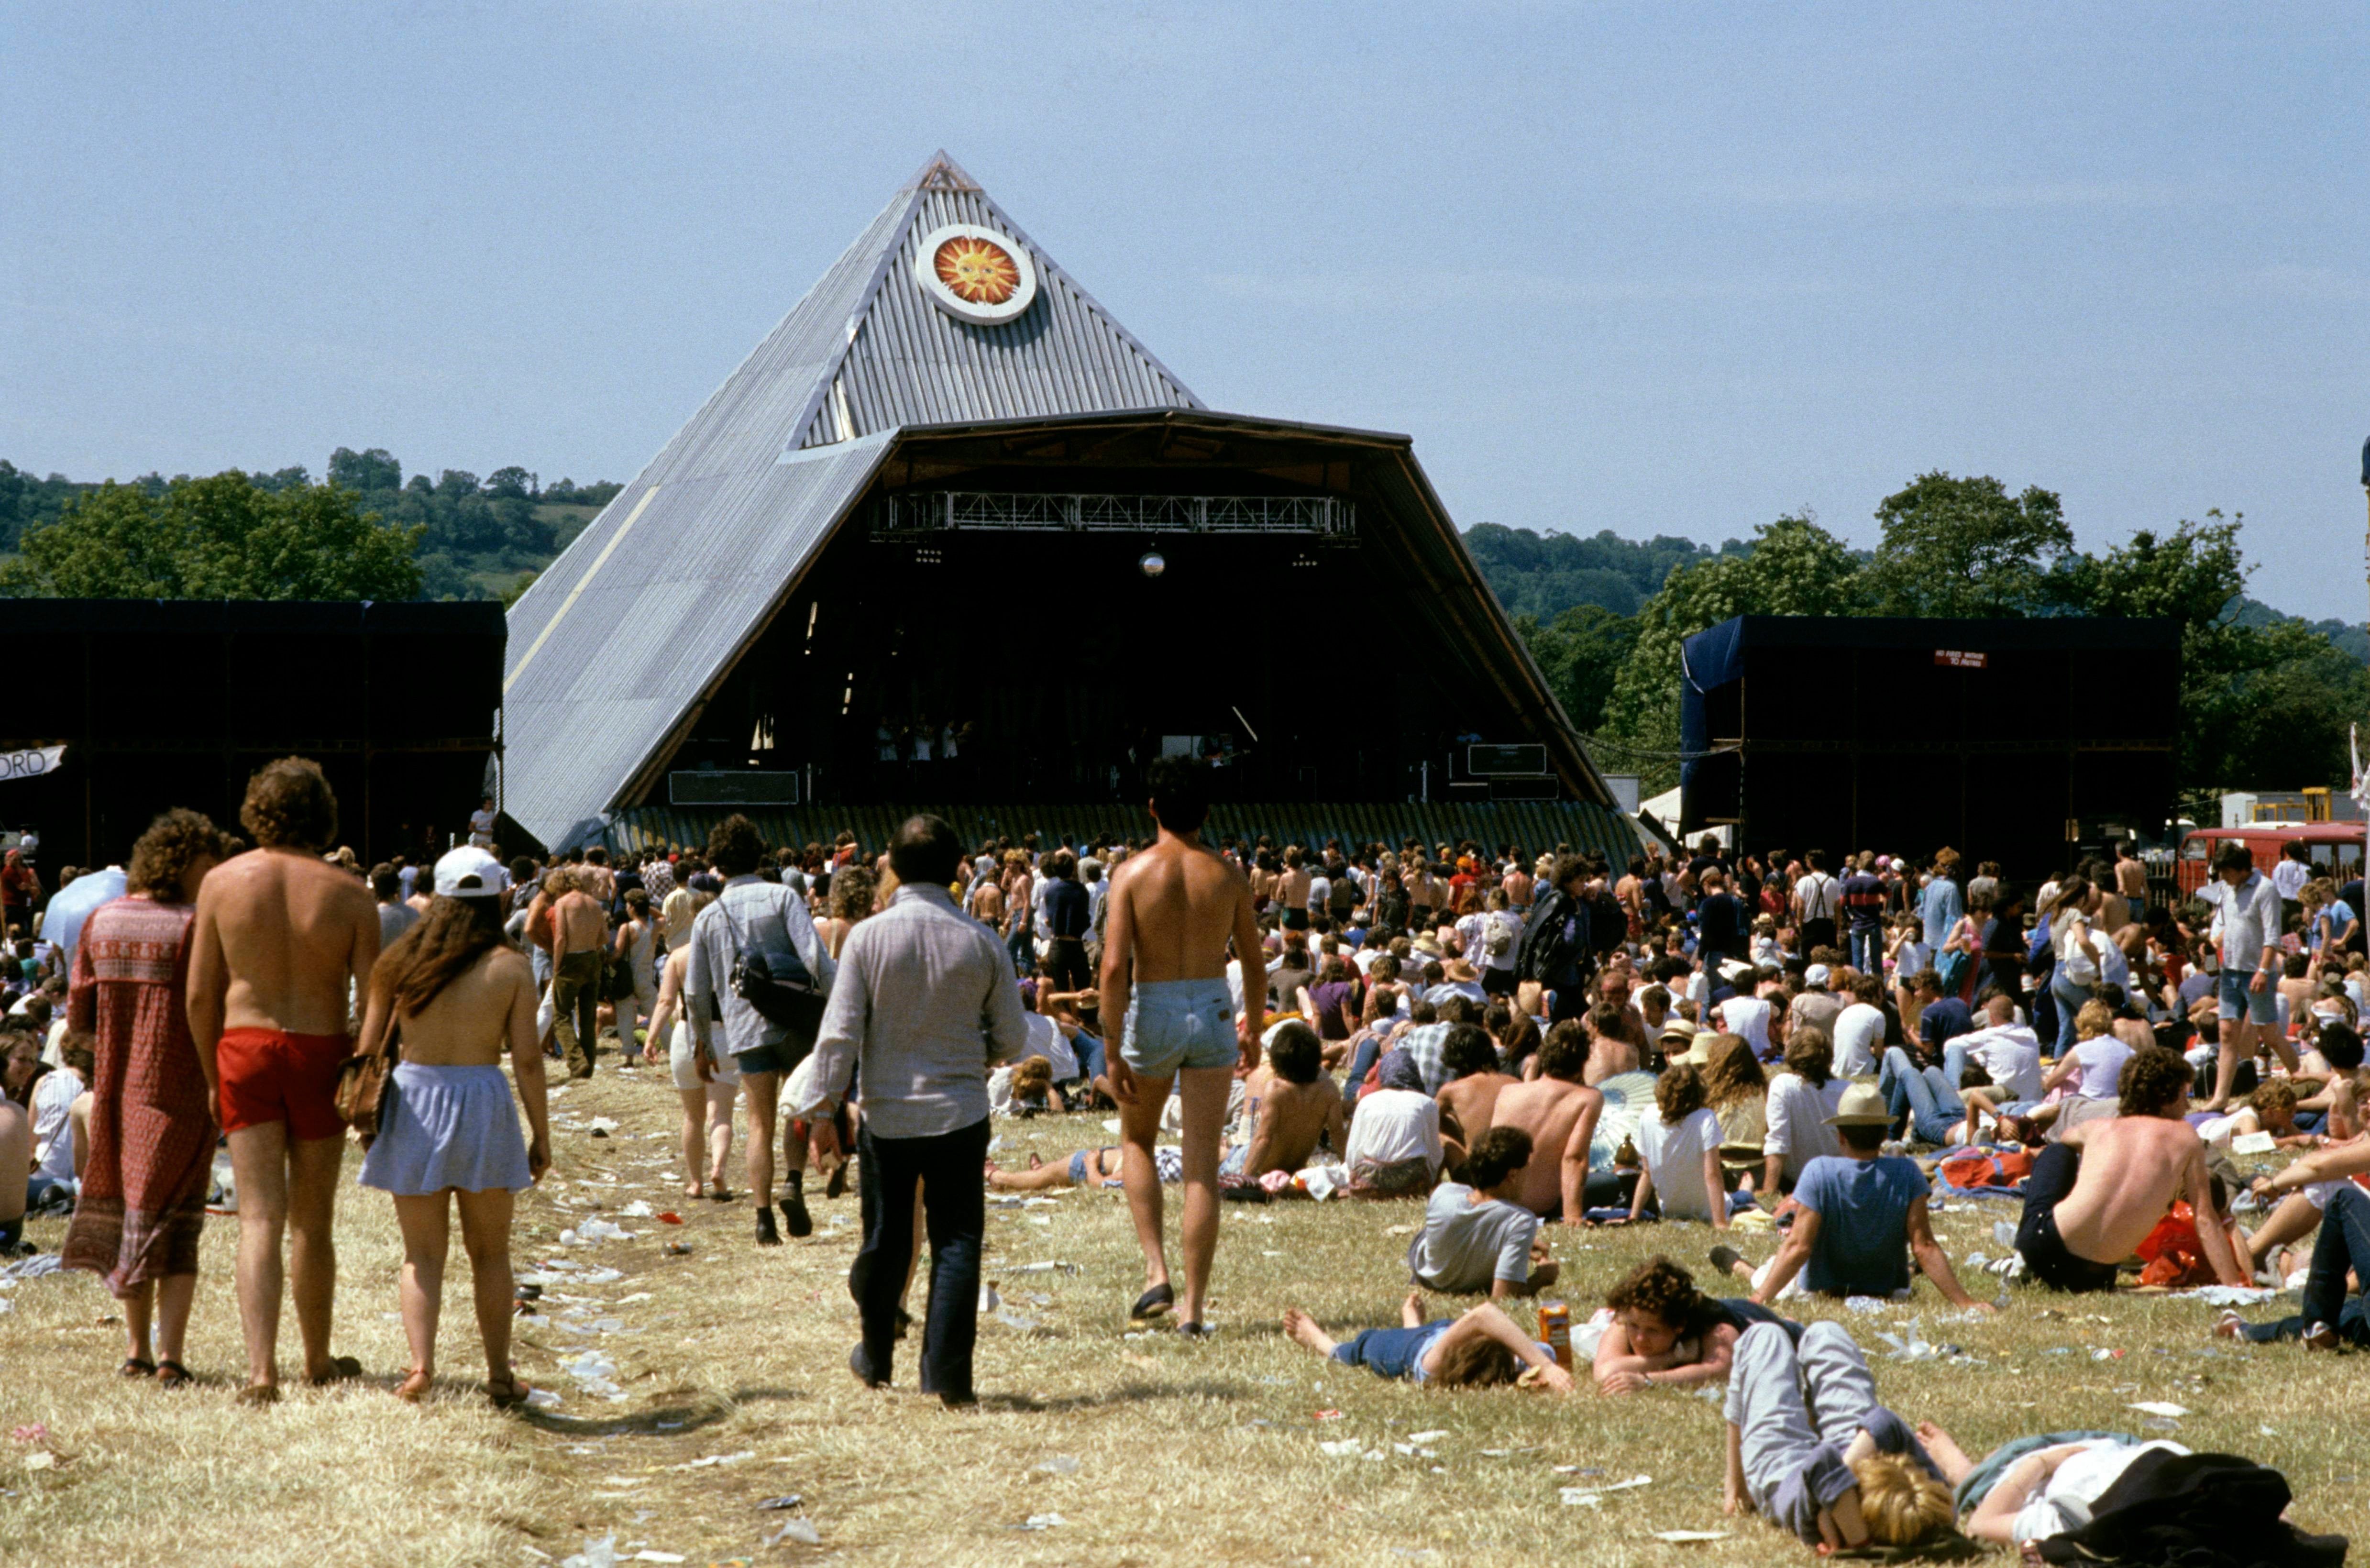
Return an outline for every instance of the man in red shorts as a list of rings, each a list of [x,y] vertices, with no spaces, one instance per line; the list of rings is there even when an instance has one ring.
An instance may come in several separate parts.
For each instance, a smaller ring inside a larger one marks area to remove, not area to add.
[[[351,1053],[348,991],[362,996],[378,952],[378,921],[367,884],[321,859],[337,828],[337,801],[316,763],[284,757],[251,778],[239,818],[258,847],[223,863],[200,887],[188,992],[190,1027],[232,1156],[240,1227],[236,1286],[250,1367],[244,1401],[267,1404],[278,1397],[276,1350],[282,1299],[283,1234],[308,1381],[322,1384],[360,1375],[359,1362],[329,1353],[335,1272],[332,1208],[347,1132],[332,1103],[339,1065]]]

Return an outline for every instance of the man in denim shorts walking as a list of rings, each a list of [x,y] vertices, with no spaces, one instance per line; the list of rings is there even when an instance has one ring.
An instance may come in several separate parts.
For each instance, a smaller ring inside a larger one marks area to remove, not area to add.
[[[1191,758],[1162,757],[1145,770],[1151,813],[1159,831],[1153,848],[1129,858],[1112,878],[1100,976],[1101,1018],[1124,1020],[1118,1051],[1109,1064],[1109,1078],[1122,1111],[1122,1178],[1145,1262],[1147,1286],[1131,1314],[1141,1320],[1178,1309],[1181,1333],[1203,1334],[1202,1308],[1217,1238],[1219,1142],[1235,1068],[1256,1066],[1264,1019],[1264,987],[1246,986],[1243,1014],[1235,1017],[1225,973],[1229,938],[1248,969],[1264,962],[1249,884],[1242,870],[1198,841],[1207,809],[1208,769]],[[1163,1244],[1163,1199],[1152,1150],[1173,1081],[1178,1082],[1182,1121],[1184,1296],[1179,1303],[1171,1288]]]

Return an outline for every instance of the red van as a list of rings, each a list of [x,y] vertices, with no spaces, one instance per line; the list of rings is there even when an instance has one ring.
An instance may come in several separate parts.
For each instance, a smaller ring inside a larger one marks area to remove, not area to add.
[[[2180,897],[2192,897],[2210,877],[2210,859],[2221,841],[2238,840],[2250,849],[2255,869],[2268,873],[2291,841],[2306,844],[2315,877],[2329,876],[2341,884],[2363,872],[2365,833],[2370,833],[2370,824],[2359,822],[2321,822],[2302,824],[2255,824],[2236,827],[2195,828],[2183,837],[2176,872]]]

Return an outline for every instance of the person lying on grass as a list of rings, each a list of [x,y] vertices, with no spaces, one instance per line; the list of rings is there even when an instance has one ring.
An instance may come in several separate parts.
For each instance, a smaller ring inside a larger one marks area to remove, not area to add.
[[[1525,1170],[1534,1153],[1531,1136],[1516,1127],[1495,1127],[1479,1137],[1463,1167],[1464,1181],[1443,1182],[1429,1196],[1424,1224],[1408,1250],[1408,1264],[1414,1282],[1421,1288],[1449,1294],[1487,1292],[1498,1299],[1532,1295],[1555,1282],[1559,1270],[1536,1239],[1542,1221],[1521,1203]]]
[[[1592,1366],[1598,1392],[1616,1396],[1656,1387],[1689,1388],[1729,1378],[1736,1339],[1755,1322],[1775,1323],[1798,1335],[1801,1328],[1747,1298],[1708,1298],[1698,1291],[1689,1274],[1667,1257],[1659,1255],[1625,1276],[1606,1295],[1605,1303],[1615,1318],[1598,1342]]]
[[[1032,1151],[1025,1170],[1003,1170],[992,1159],[984,1164],[988,1189],[999,1192],[1032,1192],[1077,1186],[1120,1189],[1122,1152],[1118,1147],[1079,1148],[1066,1159],[1047,1163]],[[1177,1145],[1156,1145],[1152,1150],[1156,1173],[1163,1185],[1179,1185],[1182,1180],[1182,1149]],[[1223,1138],[1219,1146],[1222,1163],[1232,1150]]]
[[[1286,1335],[1304,1347],[1349,1366],[1363,1366],[1380,1377],[1443,1388],[1480,1387],[1514,1383],[1569,1394],[1576,1387],[1570,1373],[1555,1363],[1550,1347],[1532,1338],[1496,1305],[1483,1302],[1456,1318],[1426,1322],[1423,1293],[1411,1290],[1402,1305],[1402,1327],[1363,1329],[1345,1343],[1329,1337],[1304,1310],[1287,1308],[1282,1318]]]
[[[2370,1344],[2370,1324],[2362,1297],[2348,1298],[2349,1270],[2362,1286],[2370,1287],[2370,1194],[2349,1179],[2370,1170],[2370,1138],[2321,1149],[2296,1159],[2276,1174],[2257,1179],[2251,1189],[2261,1198],[2298,1189],[2325,1206],[2302,1297],[2300,1315],[2264,1324],[2248,1325],[2234,1312],[2225,1312],[2215,1324],[2215,1333],[2259,1343],[2300,1337],[2310,1350],[2331,1349],[2341,1341],[2356,1345]],[[2287,1211],[2284,1205],[2272,1216],[2275,1223]]]
[[[1877,1403],[1866,1358],[1841,1324],[1822,1320],[1802,1331],[1798,1343],[1779,1323],[1755,1323],[1737,1340],[1725,1407],[1728,1424],[1724,1512],[1758,1511],[1823,1557],[1850,1547],[1912,1545],[1951,1527],[1953,1500],[1940,1468],[1899,1416]]]

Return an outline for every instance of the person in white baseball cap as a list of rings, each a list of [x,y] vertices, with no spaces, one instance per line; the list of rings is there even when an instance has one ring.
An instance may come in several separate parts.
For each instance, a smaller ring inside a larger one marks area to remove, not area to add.
[[[498,896],[509,887],[508,872],[500,861],[481,847],[465,846],[450,850],[435,863],[432,879],[434,894],[444,897],[471,897]]]

